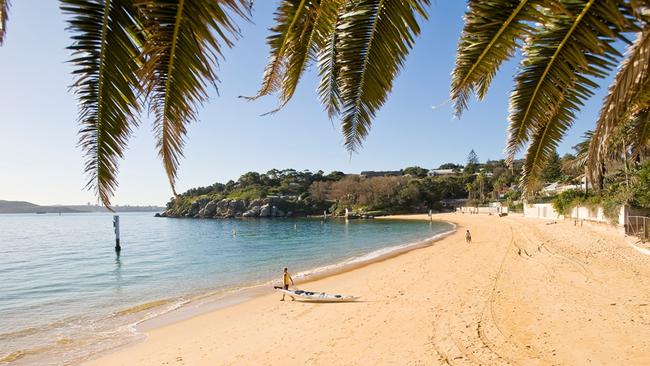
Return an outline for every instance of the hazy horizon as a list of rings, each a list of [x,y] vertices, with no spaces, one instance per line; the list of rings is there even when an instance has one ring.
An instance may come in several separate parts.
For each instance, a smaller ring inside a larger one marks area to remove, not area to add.
[[[449,97],[450,73],[453,67],[457,40],[462,28],[462,17],[466,7],[465,2],[441,2],[431,5],[429,21],[422,23],[422,34],[395,83],[391,96],[379,113],[362,150],[350,157],[344,148],[337,121],[329,121],[318,101],[315,91],[317,83],[314,70],[307,73],[294,98],[282,111],[266,117],[259,116],[277,107],[277,99],[268,97],[255,102],[247,102],[237,96],[255,94],[259,86],[268,51],[265,41],[277,1],[256,2],[252,23],[240,22],[243,36],[233,49],[225,52],[226,59],[218,69],[220,96],[212,89],[211,100],[199,109],[199,122],[190,125],[185,152],[180,168],[177,190],[181,192],[193,187],[234,180],[247,171],[266,172],[272,168],[357,173],[363,170],[393,170],[415,165],[430,169],[447,162],[463,163],[470,149],[474,149],[482,160],[503,158],[507,123],[508,99],[518,58],[503,65],[484,102],[473,101],[461,120],[453,120]],[[44,205],[97,203],[93,193],[83,189],[87,180],[83,172],[83,155],[77,146],[78,132],[76,98],[67,90],[72,81],[69,53],[70,34],[65,31],[66,24],[56,2],[25,0],[12,3],[5,44],[0,49],[0,79],[3,85],[0,95],[3,132],[0,136],[0,171],[4,172],[0,184],[0,199],[26,201]],[[119,185],[112,204],[163,205],[172,195],[162,164],[157,156],[149,118],[144,114],[120,165]],[[594,123],[606,88],[601,87],[578,115],[576,123],[559,146],[560,155],[568,151]],[[600,84],[607,85],[611,79],[604,79]]]

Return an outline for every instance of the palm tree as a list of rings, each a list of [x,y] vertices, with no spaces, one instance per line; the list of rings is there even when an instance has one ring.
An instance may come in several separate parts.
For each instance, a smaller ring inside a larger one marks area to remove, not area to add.
[[[68,30],[72,33],[71,60],[76,80],[72,87],[79,100],[79,143],[85,154],[85,172],[90,176],[86,187],[93,190],[104,205],[110,209],[110,200],[117,186],[118,163],[123,154],[133,130],[138,124],[139,112],[147,107],[155,118],[154,127],[158,150],[173,190],[188,124],[196,119],[196,110],[207,98],[207,88],[218,81],[215,69],[222,56],[222,48],[233,46],[233,42],[240,34],[235,19],[247,19],[251,4],[249,0],[221,0],[215,1],[193,0],[60,0],[60,9],[68,16]],[[9,6],[9,0],[0,0],[0,45],[4,39]]]
[[[522,182],[529,193],[565,133],[575,120],[575,115],[597,87],[595,80],[609,75],[622,55],[619,50],[619,43],[630,43],[627,37],[632,36],[637,40],[630,44],[603,105],[589,149],[588,164],[592,176],[597,177],[606,152],[604,142],[611,137],[616,126],[646,110],[650,104],[650,43],[648,22],[650,18],[650,1],[582,0],[502,0],[498,1],[470,1],[465,20],[465,25],[458,47],[456,65],[452,75],[451,95],[458,116],[465,109],[472,93],[481,100],[486,94],[492,79],[502,62],[512,57],[517,49],[521,49],[523,56],[510,99],[509,134],[506,152],[510,161],[527,144]],[[642,129],[649,128],[647,120],[637,125]],[[645,141],[639,141],[640,145],[649,143],[646,135]]]
[[[629,47],[597,122],[591,164],[596,167],[602,159],[601,142],[607,139],[613,127],[647,109],[649,104],[650,30],[648,26],[650,2],[638,0],[469,0],[464,29],[459,41],[455,67],[452,74],[451,98],[455,105],[455,114],[460,117],[472,94],[483,99],[500,65],[521,49],[523,57],[510,100],[509,135],[506,151],[510,162],[527,144],[522,182],[527,191],[531,191],[562,137],[571,126],[579,109],[598,86],[595,80],[609,75],[621,57],[619,44],[628,42],[630,34],[637,39]],[[337,0],[283,0],[276,11],[276,22],[268,39],[271,52],[260,90],[252,99],[275,92],[280,96],[280,108],[289,101],[309,60],[315,60],[318,64],[320,80],[319,95],[331,118],[340,118],[346,146],[351,152],[357,150],[368,132],[375,114],[384,102],[419,30],[418,21],[426,18],[429,1]],[[648,122],[638,125],[645,131]]]
[[[591,173],[607,153],[602,144],[623,121],[645,115],[649,107],[650,41],[650,0],[469,0],[452,79],[451,98],[459,117],[473,94],[482,100],[501,63],[521,49],[523,60],[511,95],[507,152],[510,161],[527,145],[522,182],[529,192],[533,188],[551,153],[575,119],[575,114],[598,86],[594,80],[608,76],[621,58],[620,43],[631,43],[597,121],[589,156]],[[173,190],[188,124],[196,118],[196,110],[206,99],[206,88],[219,80],[213,69],[222,57],[222,47],[230,47],[239,35],[236,20],[247,19],[253,0],[60,0],[62,9],[69,17],[76,82],[73,87],[79,99],[80,143],[86,155],[86,171],[90,177],[88,184],[107,207],[117,185],[118,161],[138,120],[138,113],[145,107],[153,112],[159,152]],[[290,101],[307,66],[316,62],[320,79],[318,94],[330,118],[339,118],[347,150],[359,150],[376,114],[387,99],[395,79],[420,32],[419,23],[427,18],[428,0],[280,0],[269,39],[270,55],[259,92],[252,99],[278,92],[280,109]],[[5,36],[9,0],[0,0],[0,44]],[[637,126],[647,137],[648,119],[640,118]]]
[[[281,0],[276,12],[276,23],[267,39],[271,51],[259,93],[249,99],[255,99],[275,92],[279,93],[279,109],[286,105],[293,95],[302,74],[313,60],[317,63],[320,80],[318,91],[320,99],[330,118],[339,118],[346,148],[351,152],[359,149],[368,132],[377,111],[385,102],[392,88],[393,81],[401,69],[407,55],[413,45],[415,37],[420,33],[419,18],[426,19],[429,0]]]

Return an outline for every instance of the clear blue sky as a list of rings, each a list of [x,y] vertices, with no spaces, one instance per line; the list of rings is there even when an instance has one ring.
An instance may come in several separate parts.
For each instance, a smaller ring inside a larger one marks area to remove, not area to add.
[[[265,39],[276,1],[255,1],[253,24],[242,23],[243,38],[226,54],[227,60],[220,65],[220,95],[213,91],[210,100],[200,111],[200,121],[190,126],[188,142],[180,170],[178,191],[236,178],[246,171],[264,172],[272,168],[289,168],[331,171],[336,170],[353,173],[363,170],[391,170],[417,165],[431,169],[445,162],[463,162],[472,147],[482,160],[502,158],[506,135],[508,98],[517,61],[504,64],[485,101],[472,103],[460,121],[453,119],[450,104],[431,109],[447,101],[457,39],[462,29],[463,1],[435,1],[431,8],[429,21],[423,24],[422,34],[407,61],[405,69],[397,79],[390,99],[379,113],[363,149],[350,157],[343,147],[337,121],[330,122],[317,100],[315,74],[313,70],[304,78],[292,102],[280,112],[266,118],[259,115],[276,107],[276,101],[272,96],[253,103],[236,98],[240,95],[252,95],[257,91],[268,52]],[[76,101],[67,88],[72,82],[66,47],[70,41],[57,1],[20,0],[12,2],[6,42],[0,51],[0,199],[29,201],[40,204],[76,204],[96,201],[92,193],[82,189],[86,181],[81,150],[77,146]],[[150,122],[145,115],[120,166],[119,185],[113,204],[164,204],[171,195],[161,162],[157,158]],[[606,88],[601,88],[585,107],[576,124],[559,147],[560,154],[567,152],[593,124]]]

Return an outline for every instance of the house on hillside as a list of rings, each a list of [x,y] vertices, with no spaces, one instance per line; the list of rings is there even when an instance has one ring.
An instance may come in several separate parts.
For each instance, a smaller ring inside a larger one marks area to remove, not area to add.
[[[460,175],[463,171],[462,167],[461,169],[433,169],[429,170],[428,175],[429,176],[431,177],[436,176],[449,176]]]
[[[592,188],[592,185],[588,181],[584,175],[577,178],[580,184],[566,184],[558,182],[552,183],[547,185],[541,189],[540,193],[547,195],[555,195],[571,189],[584,190],[588,188]]]

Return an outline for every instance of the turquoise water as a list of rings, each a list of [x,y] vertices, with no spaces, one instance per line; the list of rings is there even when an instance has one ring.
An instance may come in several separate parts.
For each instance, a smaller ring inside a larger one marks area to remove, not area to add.
[[[151,213],[120,214],[122,251],[119,257],[114,252],[114,238],[111,214],[87,214],[61,215],[0,215],[0,364],[11,360],[17,364],[37,363],[41,365],[74,362],[136,336],[133,325],[141,320],[170,310],[201,294],[265,283],[280,276],[282,267],[288,266],[292,273],[307,273],[313,269],[380,252],[384,248],[420,241],[452,228],[448,223],[407,221],[357,220],[283,219],[220,220],[154,218]]]

